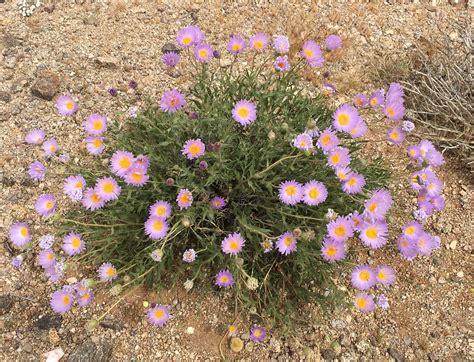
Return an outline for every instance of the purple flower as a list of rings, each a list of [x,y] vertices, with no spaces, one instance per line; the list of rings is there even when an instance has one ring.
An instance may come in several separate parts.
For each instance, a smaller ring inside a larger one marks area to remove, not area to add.
[[[63,116],[69,116],[74,114],[77,110],[78,106],[76,102],[74,101],[72,97],[63,95],[57,98],[56,107],[59,113]]]
[[[234,280],[232,274],[227,270],[221,270],[216,276],[215,280],[215,284],[221,288],[229,288],[234,284]]]
[[[360,266],[353,268],[351,280],[354,287],[360,290],[366,290],[370,288],[375,285],[376,281],[376,277],[374,272],[370,266],[366,265],[360,265]]]
[[[335,133],[335,132],[328,128],[326,129],[320,133],[319,138],[317,142],[317,146],[321,149],[325,151],[328,151],[337,146],[341,143],[340,142]]]
[[[138,86],[138,85],[137,81],[136,81],[132,79],[132,81],[131,79],[128,83],[128,87],[131,89],[135,90]]]
[[[243,238],[240,233],[234,233],[227,236],[227,237],[223,239],[221,246],[223,252],[234,256],[238,254],[242,249],[245,244],[245,240]]]
[[[103,137],[97,136],[90,136],[85,139],[86,144],[86,148],[90,155],[97,155],[102,153],[105,148],[104,139]]]
[[[375,271],[377,283],[379,283],[383,285],[384,286],[388,286],[394,283],[396,279],[395,272],[391,267],[385,265],[378,267]]]
[[[259,52],[263,51],[268,45],[269,41],[269,39],[266,34],[262,33],[257,33],[249,39],[249,43],[252,48]]]
[[[359,293],[355,298],[354,302],[354,306],[360,311],[364,313],[368,313],[374,310],[375,308],[375,304],[372,296],[364,293]]]
[[[294,180],[285,181],[280,184],[279,189],[279,198],[281,202],[287,205],[294,205],[301,201],[303,197],[303,190],[302,185]]]
[[[247,126],[255,121],[257,116],[255,104],[247,100],[244,99],[237,102],[234,106],[231,113],[234,120],[243,126]]]
[[[373,220],[382,220],[390,208],[392,204],[392,199],[391,195],[388,190],[380,189],[376,189],[373,193],[369,199],[365,201],[364,205],[365,209],[363,214]]]
[[[360,118],[359,120],[352,128],[349,132],[352,138],[357,138],[363,136],[367,132],[368,128],[366,123]]]
[[[264,327],[256,325],[253,325],[251,329],[250,335],[250,339],[254,342],[256,343],[260,343],[264,341],[266,337],[267,333],[266,329]]]
[[[377,301],[377,305],[379,306],[384,310],[390,309],[389,308],[388,298],[383,294],[382,294],[378,297]]]
[[[441,195],[435,195],[430,201],[436,209],[440,211],[444,209],[445,207],[445,198]]]
[[[57,151],[58,150],[58,146],[56,141],[54,138],[50,138],[52,139],[49,139],[44,142],[42,147],[44,151],[46,157],[49,158],[53,156]]]
[[[333,262],[341,260],[345,258],[345,247],[344,242],[336,241],[330,238],[325,238],[322,245],[321,250],[321,254],[324,259],[330,262]]]
[[[46,167],[40,162],[38,161],[34,161],[34,162],[30,164],[28,171],[29,176],[33,179],[33,180],[38,181],[44,180]]]
[[[56,202],[54,195],[50,194],[44,194],[39,197],[36,202],[35,207],[36,212],[45,218],[51,215],[55,212]]]
[[[427,256],[431,254],[431,253],[435,247],[435,245],[433,237],[430,233],[422,232],[415,240],[415,245],[417,252],[423,255]]]
[[[397,102],[395,103],[389,103],[388,100],[386,104],[383,111],[387,118],[393,121],[401,120],[404,117],[405,113],[405,109],[403,105],[403,104]]]
[[[204,38],[204,33],[196,26],[190,26],[183,28],[177,35],[177,41],[180,46],[184,48],[187,48],[198,44],[201,43]]]
[[[58,156],[59,160],[63,163],[66,163],[70,161],[70,155],[67,153],[63,153]]]
[[[70,256],[78,254],[85,250],[85,243],[82,238],[80,234],[76,233],[69,233],[64,237],[63,246],[63,250]]]
[[[305,133],[303,133],[298,135],[294,138],[293,143],[294,147],[295,147],[302,150],[309,150],[313,148],[314,147],[312,142],[313,142],[312,138],[309,134]]]
[[[333,125],[336,130],[346,132],[350,132],[352,128],[356,125],[360,118],[359,114],[356,108],[348,104],[344,104],[337,108],[333,115]]]
[[[326,186],[322,182],[314,181],[316,180],[311,180],[304,185],[303,190],[303,200],[307,205],[314,206],[318,205],[326,200],[328,194]]]
[[[295,237],[292,233],[288,231],[278,237],[276,244],[276,247],[279,252],[284,255],[287,255],[296,251],[297,247],[297,241]]]
[[[336,35],[330,35],[326,38],[325,43],[327,48],[332,51],[342,47],[342,41],[340,37]]]
[[[194,50],[194,55],[196,59],[203,63],[206,63],[210,61],[213,57],[213,50],[208,44],[202,43],[198,45],[197,45]]]
[[[125,182],[130,185],[135,186],[142,186],[148,182],[149,178],[147,174],[147,168],[135,162],[135,164],[131,166],[127,172],[124,177]]]
[[[160,217],[154,216],[150,216],[148,220],[146,221],[144,225],[145,229],[145,233],[152,239],[159,240],[163,239],[167,234],[169,228],[167,223],[165,219]]]
[[[129,106],[128,114],[130,118],[135,118],[137,117],[138,107],[136,106],[131,106],[130,108]]]
[[[235,36],[231,36],[227,45],[227,49],[230,53],[235,55],[241,53],[245,50],[246,46],[245,40],[240,36],[238,35],[233,35]]]
[[[343,183],[343,188],[342,186],[343,191],[349,194],[355,194],[361,192],[363,188],[365,185],[365,179],[362,175],[355,172],[351,172],[348,176],[347,180]]]
[[[82,281],[75,284],[74,286],[76,294],[75,299],[79,306],[81,307],[85,307],[91,304],[94,297],[94,295],[93,290],[87,287],[86,283],[84,278]]]
[[[82,200],[82,203],[85,208],[92,211],[98,209],[102,208],[105,204],[106,201],[101,197],[100,196],[94,188],[87,188],[84,192]]]
[[[160,106],[161,110],[169,113],[173,113],[181,109],[186,105],[186,101],[184,95],[175,89],[171,89],[173,90],[165,91],[161,99]]]
[[[344,242],[354,235],[354,231],[353,233],[352,222],[348,218],[343,216],[339,216],[334,220],[328,223],[327,226],[328,235],[335,241]]]
[[[180,189],[176,200],[181,210],[184,209],[189,208],[192,204],[193,200],[193,196],[191,192],[187,189]]]
[[[63,288],[63,289],[57,291],[52,294],[50,303],[52,308],[54,312],[61,314],[62,314],[70,310],[72,306],[73,300],[74,302],[74,297],[72,293]]]
[[[149,309],[147,313],[148,317],[148,320],[152,325],[160,327],[164,327],[165,325],[168,321],[170,317],[169,309],[166,306],[162,305],[157,305],[154,307]]]
[[[163,63],[169,67],[175,67],[180,61],[180,55],[175,52],[167,52],[163,55],[162,59]]]
[[[184,145],[181,153],[187,157],[187,159],[192,160],[204,155],[205,151],[205,144],[200,140],[202,139],[188,139]]]
[[[85,130],[89,135],[98,136],[102,135],[107,129],[107,119],[106,117],[99,114],[92,114],[84,121],[83,125]]]
[[[344,147],[334,147],[329,151],[327,156],[328,158],[328,165],[334,169],[343,168],[349,166],[350,161],[351,161],[349,153],[349,149],[348,149]]]
[[[408,239],[402,235],[398,238],[397,242],[398,248],[401,254],[405,259],[409,260],[413,260],[416,256],[418,252],[414,241]]]
[[[19,255],[12,258],[11,264],[14,268],[19,269],[21,266],[23,262],[23,256],[21,255]]]
[[[95,190],[101,199],[106,202],[114,200],[117,200],[121,192],[121,188],[115,179],[111,177],[105,177],[98,179],[95,186]]]
[[[212,208],[213,208],[217,210],[224,208],[226,206],[226,202],[224,198],[216,196],[210,201]]]
[[[289,49],[289,40],[287,36],[281,35],[279,35],[274,37],[273,42],[273,46],[276,52],[280,54],[284,54],[288,53]]]
[[[324,58],[321,51],[320,46],[312,40],[309,40],[304,43],[303,48],[301,54],[306,60],[308,64],[312,67],[318,67],[322,66],[324,62]]]
[[[80,191],[84,189],[86,185],[86,181],[82,175],[73,175],[75,176],[70,176],[65,179],[64,182],[63,186],[64,190],[64,194],[71,198],[73,198],[75,192]]]
[[[335,84],[327,82],[324,82],[323,85],[323,93],[326,95],[331,95],[336,93],[337,89]]]
[[[387,103],[403,103],[404,92],[402,87],[400,84],[396,83],[391,83],[388,90],[386,95],[386,99]]]
[[[369,104],[371,108],[376,108],[374,109],[383,108],[385,99],[383,90],[378,90],[373,93],[372,94],[369,99]]]
[[[288,61],[288,56],[286,55],[282,56],[280,56],[276,58],[273,64],[275,69],[280,72],[286,72],[290,69],[290,65]]]
[[[356,108],[362,108],[368,106],[368,98],[365,94],[361,93],[359,93],[354,96],[353,102]]]
[[[118,94],[118,90],[116,88],[112,87],[111,86],[108,90],[108,92],[112,97],[116,97]]]
[[[14,245],[21,248],[27,244],[31,241],[31,235],[29,225],[25,223],[16,223],[18,224],[13,224],[10,229],[10,234],[9,232],[10,239],[13,244]]]
[[[135,163],[135,159],[134,155],[130,152],[124,151],[116,151],[111,158],[111,168],[112,172],[118,176],[123,177],[127,173],[131,166]]]
[[[360,228],[360,236],[361,240],[365,246],[375,249],[379,248],[383,246],[387,243],[388,229],[387,223],[383,220],[379,220],[372,222],[364,222]]]
[[[418,223],[414,221],[405,224],[402,228],[402,235],[407,239],[412,241],[417,239],[423,232],[423,227]]]
[[[43,141],[45,137],[45,133],[43,130],[39,129],[35,129],[31,131],[25,136],[25,142],[28,144],[41,144]]]
[[[110,262],[106,262],[101,265],[98,271],[99,277],[102,282],[110,282],[117,278],[118,274],[116,269]]]
[[[38,254],[38,262],[41,267],[45,269],[47,269],[53,267],[56,262],[56,256],[53,250],[51,249],[47,249],[45,250],[41,250]]]

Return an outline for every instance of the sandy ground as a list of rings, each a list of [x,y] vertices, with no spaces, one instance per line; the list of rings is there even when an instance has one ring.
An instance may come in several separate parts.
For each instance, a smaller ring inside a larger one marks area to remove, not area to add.
[[[227,339],[222,342],[223,351],[228,358],[294,358],[357,359],[464,360],[474,358],[472,287],[472,190],[465,173],[456,162],[449,160],[440,170],[440,177],[446,182],[447,209],[431,219],[428,226],[442,237],[442,248],[430,256],[410,263],[402,260],[392,247],[374,252],[362,251],[350,257],[354,262],[389,263],[397,269],[398,281],[386,294],[392,303],[389,311],[363,315],[352,310],[340,309],[324,313],[315,305],[308,305],[301,311],[305,321],[298,326],[295,336],[285,338],[276,332],[263,344],[248,342],[249,314],[234,314],[231,300],[207,289],[194,288],[189,294],[181,287],[155,294],[137,289],[122,298],[100,294],[94,306],[67,314],[62,318],[55,317],[49,307],[49,296],[55,287],[47,282],[31,254],[20,271],[10,268],[11,255],[6,243],[9,225],[19,220],[29,220],[38,235],[53,230],[52,224],[41,222],[33,210],[36,196],[48,191],[59,194],[60,177],[54,176],[39,184],[31,182],[26,173],[28,164],[41,155],[39,149],[23,144],[24,135],[30,129],[40,127],[59,140],[61,148],[73,157],[79,157],[78,142],[83,136],[79,120],[93,112],[104,112],[110,117],[127,110],[130,104],[140,105],[144,95],[156,98],[171,87],[186,88],[191,78],[185,69],[172,73],[167,72],[161,62],[162,47],[173,40],[179,28],[197,23],[205,32],[211,44],[222,51],[228,34],[239,33],[246,37],[258,31],[289,34],[294,44],[311,37],[320,43],[331,32],[344,38],[344,46],[325,67],[340,90],[335,102],[344,102],[357,92],[374,90],[373,67],[382,64],[386,55],[399,54],[401,62],[418,40],[430,41],[447,31],[455,41],[457,35],[449,26],[453,21],[466,19],[469,15],[464,8],[450,5],[397,5],[353,4],[313,5],[306,4],[253,6],[228,3],[215,5],[198,2],[187,5],[172,5],[155,2],[61,4],[40,7],[30,18],[21,18],[15,2],[0,3],[0,168],[0,237],[3,242],[0,247],[0,360],[38,360],[46,352],[61,347],[70,360],[150,360],[164,358],[220,358],[219,345],[227,327],[236,317],[246,347],[237,355],[227,349]],[[406,221],[414,205],[414,195],[407,192],[406,182],[409,171],[402,149],[375,143],[365,151],[387,152],[395,181],[392,190],[396,197],[395,223]],[[75,122],[55,115],[53,102],[32,95],[32,90],[46,68],[56,76],[58,93],[70,92],[80,99],[81,108]],[[174,317],[167,328],[155,329],[146,322],[143,300],[158,300],[171,306]],[[110,308],[105,324],[92,331],[84,330],[85,322],[101,315]],[[127,92],[126,83],[131,78],[139,82],[139,94]],[[342,268],[336,277],[350,289],[348,271]],[[371,126],[373,137],[381,136],[383,126],[373,122]],[[110,97],[106,90],[112,86],[119,87],[120,97]],[[313,75],[314,84],[320,87],[320,78]],[[67,276],[81,279],[80,272]]]

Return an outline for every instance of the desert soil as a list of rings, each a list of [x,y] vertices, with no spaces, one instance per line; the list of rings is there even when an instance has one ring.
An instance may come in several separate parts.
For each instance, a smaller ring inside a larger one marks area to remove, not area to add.
[[[363,315],[345,307],[323,312],[314,304],[302,309],[303,323],[298,321],[295,336],[285,338],[276,331],[261,345],[248,341],[248,330],[253,316],[243,312],[235,316],[231,299],[198,285],[188,293],[181,286],[158,294],[136,289],[122,297],[99,295],[93,306],[70,312],[61,317],[54,315],[49,307],[49,296],[56,287],[47,281],[31,254],[19,271],[10,266],[12,254],[7,246],[8,230],[11,224],[20,220],[29,220],[37,236],[53,230],[52,222],[42,222],[33,210],[36,197],[45,192],[60,194],[60,176],[51,176],[39,184],[31,182],[26,173],[29,163],[41,156],[38,148],[23,143],[25,133],[34,128],[43,128],[49,137],[56,137],[63,151],[70,153],[73,159],[83,154],[81,119],[92,112],[106,113],[110,118],[125,112],[131,104],[139,106],[146,95],[156,100],[164,90],[175,87],[185,90],[191,80],[185,69],[168,73],[160,61],[164,44],[174,41],[177,31],[186,25],[197,24],[204,30],[210,43],[223,52],[229,34],[241,34],[246,37],[260,31],[276,34],[288,34],[295,44],[309,37],[321,43],[328,34],[335,33],[344,39],[344,48],[334,54],[322,71],[330,71],[330,80],[338,86],[335,103],[347,102],[357,92],[374,90],[374,67],[383,66],[384,57],[397,55],[402,62],[418,42],[432,42],[447,32],[455,42],[459,35],[450,27],[455,20],[469,23],[469,10],[460,5],[382,4],[351,4],[312,5],[308,2],[283,5],[210,4],[202,2],[172,4],[139,0],[128,2],[65,2],[39,7],[29,19],[21,16],[15,1],[0,1],[0,210],[0,308],[0,360],[41,360],[46,352],[61,348],[69,360],[103,360],[216,359],[220,357],[219,346],[227,327],[235,319],[246,347],[238,354],[229,351],[227,338],[222,341],[222,350],[227,358],[386,360],[465,360],[474,358],[472,278],[472,226],[473,190],[466,173],[454,160],[449,160],[438,172],[445,183],[446,208],[429,221],[428,228],[442,237],[442,247],[430,256],[410,262],[404,261],[393,247],[368,252],[362,249],[350,258],[353,263],[366,262],[373,265],[388,263],[396,268],[398,280],[386,293],[391,303],[390,310]],[[391,190],[396,197],[396,208],[393,213],[394,225],[406,221],[415,204],[414,195],[407,191],[407,178],[410,171],[402,147],[388,147],[384,142],[374,142],[365,149],[368,154],[385,153],[395,181]],[[152,328],[146,320],[145,300],[169,305],[174,317],[165,329]],[[52,98],[61,93],[71,93],[80,100],[80,112],[74,120],[57,116]],[[98,317],[111,308],[102,325],[91,331],[83,328],[89,319]],[[336,276],[339,285],[350,289],[349,270],[342,267]],[[371,137],[381,139],[384,126],[370,120]],[[138,80],[139,92],[127,91],[126,82],[131,79]],[[119,89],[119,97],[112,97],[106,92],[111,85]],[[84,276],[78,270],[67,277],[80,279]],[[313,88],[322,77],[313,77]],[[226,65],[226,55],[219,62]]]

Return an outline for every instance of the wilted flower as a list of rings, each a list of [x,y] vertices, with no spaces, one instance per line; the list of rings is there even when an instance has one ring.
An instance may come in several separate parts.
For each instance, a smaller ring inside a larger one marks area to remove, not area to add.
[[[409,121],[403,121],[402,123],[402,127],[401,127],[403,131],[409,133],[415,130],[415,126],[413,122]]]
[[[279,35],[274,37],[273,42],[273,46],[276,52],[280,54],[284,54],[288,53],[289,49],[289,38],[283,35]]]
[[[21,255],[19,255],[12,258],[11,265],[15,268],[17,269],[20,268],[23,262],[23,256]]]
[[[336,35],[330,35],[326,38],[325,43],[327,48],[332,51],[333,50],[335,50],[341,47],[342,45],[342,41],[340,37]]]
[[[115,87],[111,87],[108,89],[108,93],[113,97],[116,97],[118,95],[118,91]]]
[[[40,162],[39,161],[35,161],[29,165],[28,173],[33,180],[38,181],[44,180],[46,167]]]
[[[257,279],[253,277],[249,277],[247,280],[246,284],[248,289],[252,291],[256,290],[258,288],[259,284]]]
[[[273,243],[272,241],[267,239],[262,242],[261,245],[264,251],[264,253],[267,253],[273,250]]]
[[[390,309],[389,308],[388,298],[383,294],[382,294],[378,297],[377,302],[377,304],[384,310]]]
[[[43,130],[39,129],[35,129],[31,131],[25,136],[25,142],[28,144],[41,144],[43,141],[45,137],[45,133]]]
[[[193,280],[187,279],[184,283],[183,285],[186,291],[189,291],[193,288],[194,284]]]
[[[195,261],[196,257],[196,253],[194,249],[187,249],[183,254],[183,261],[189,263],[191,263]]]
[[[163,251],[159,249],[155,249],[150,255],[153,260],[157,262],[161,262],[163,255]]]

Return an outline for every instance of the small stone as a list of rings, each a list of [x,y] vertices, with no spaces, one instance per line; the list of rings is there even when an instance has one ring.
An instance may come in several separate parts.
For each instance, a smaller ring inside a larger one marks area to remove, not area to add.
[[[242,335],[240,336],[242,340],[248,340],[250,337],[249,333],[242,333],[244,334],[240,334]]]
[[[457,240],[453,240],[449,245],[450,249],[454,250],[456,248],[457,244]]]
[[[57,328],[58,330],[61,326],[62,322],[62,316],[58,315],[45,315],[40,318],[36,321],[34,323],[36,327],[42,330],[48,330],[52,328]]]
[[[281,342],[277,339],[275,337],[271,337],[269,344],[270,344],[270,350],[275,353],[280,353],[281,351]]]
[[[220,66],[223,67],[227,67],[231,65],[232,63],[231,59],[222,57],[219,61]]]
[[[446,279],[444,277],[440,277],[438,280],[438,283],[443,284],[447,283],[446,282]]]
[[[73,284],[77,282],[78,281],[77,278],[73,277],[71,277],[67,279],[66,280],[68,284]]]
[[[13,306],[14,305],[14,301],[12,297],[8,294],[6,294],[0,296],[0,315],[2,315],[8,313]]]
[[[55,9],[55,5],[53,4],[47,4],[49,5],[44,5],[43,10],[44,11],[47,13],[52,13]]]
[[[464,277],[464,275],[463,271],[460,271],[456,273],[457,277],[462,278]]]
[[[333,351],[336,355],[338,355],[342,352],[342,348],[338,341],[333,341],[330,346]]]
[[[95,59],[95,63],[99,65],[101,67],[112,69],[113,68],[117,68],[119,63],[119,59],[115,57],[111,57],[107,56],[105,57],[99,57]]]
[[[332,320],[331,323],[332,327],[336,329],[344,329],[347,325],[347,323],[346,322],[342,320],[336,319],[337,320]]]
[[[106,342],[101,343],[96,345],[89,340],[82,345],[75,349],[69,356],[68,362],[96,361],[106,361],[110,359],[112,351],[112,347],[110,343]]]
[[[396,349],[392,348],[388,348],[387,353],[397,362],[404,362],[405,360],[404,356],[398,351]]]
[[[100,326],[107,329],[111,329],[115,331],[119,331],[123,329],[123,325],[121,321],[110,319],[105,319],[99,323]]]
[[[26,342],[22,347],[22,348],[25,352],[30,353],[33,351],[33,347],[30,343]]]
[[[328,361],[335,359],[336,355],[335,352],[330,349],[324,349],[322,350],[321,351],[321,356],[322,356],[324,360],[330,360]]]
[[[45,357],[46,361],[58,361],[64,356],[64,352],[62,348],[58,348],[51,351],[44,353],[43,356]]]
[[[60,79],[58,75],[50,70],[43,68],[38,71],[36,79],[31,89],[32,94],[35,96],[45,100],[52,100],[54,96],[58,93],[60,85]]]
[[[347,347],[351,345],[351,340],[350,336],[346,335],[341,335],[339,339],[339,343],[343,346]]]
[[[165,43],[161,49],[161,50],[163,54],[170,52],[174,52],[179,54],[181,50],[181,49],[177,47],[174,43]]]
[[[7,103],[9,103],[11,101],[11,97],[10,93],[9,93],[5,91],[0,91],[0,101]]]
[[[48,333],[48,338],[51,344],[52,343],[54,345],[60,344],[59,343],[61,339],[56,329],[52,328],[54,329],[50,329]]]

